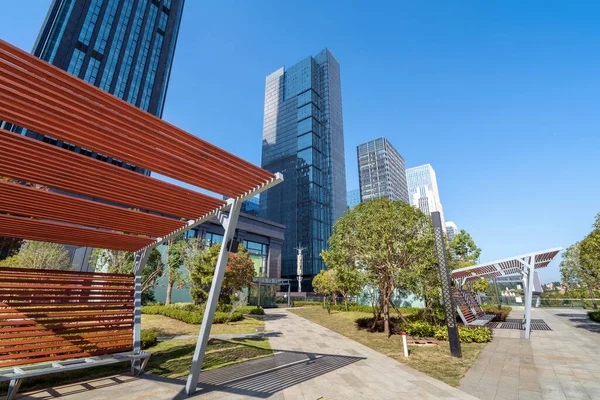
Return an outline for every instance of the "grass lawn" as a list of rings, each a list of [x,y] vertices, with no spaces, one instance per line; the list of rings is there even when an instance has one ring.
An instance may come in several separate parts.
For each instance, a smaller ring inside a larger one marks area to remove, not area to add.
[[[193,335],[197,336],[199,333],[200,325],[187,323],[161,315],[147,314],[142,314],[142,328],[156,332],[159,337],[170,336]],[[243,320],[229,323],[230,324],[213,324],[210,334],[228,334],[251,333],[257,333],[256,328],[264,328],[264,322],[260,320],[251,318],[244,318]]]
[[[384,333],[370,332],[358,329],[353,321],[358,317],[372,317],[372,313],[358,312],[350,312],[332,311],[330,315],[321,307],[306,307],[299,309],[294,309],[290,311],[345,336],[426,374],[455,387],[459,385],[460,380],[475,361],[485,344],[475,343],[461,343],[463,357],[459,359],[450,355],[449,345],[445,342],[437,346],[421,346],[409,345],[410,357],[404,358],[401,336],[395,334],[388,339]]]
[[[189,373],[196,342],[195,338],[188,340],[171,340],[163,341],[145,351],[152,353],[146,371],[169,378],[176,378],[185,376]],[[203,370],[209,370],[240,362],[271,355],[272,353],[268,339],[256,340],[210,340],[203,364]],[[130,371],[130,363],[122,363],[48,375],[44,377],[26,379],[22,382],[20,393],[28,391],[57,386],[114,375]],[[192,335],[198,336],[200,325],[189,324],[160,315],[150,315],[142,314],[142,328],[156,331],[159,336]],[[214,324],[210,334],[249,333],[255,333],[257,327],[264,327],[264,322],[256,319],[247,318],[243,320],[226,324]],[[0,396],[6,393],[8,383],[0,383]]]

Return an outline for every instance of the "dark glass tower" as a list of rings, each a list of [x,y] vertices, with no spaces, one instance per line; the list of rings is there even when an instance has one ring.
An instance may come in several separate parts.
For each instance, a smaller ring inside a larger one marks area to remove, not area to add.
[[[152,114],[161,118],[184,4],[184,0],[53,0],[33,50],[33,54],[106,91]],[[124,163],[33,132],[25,132],[30,136],[120,165]],[[123,165],[132,169],[145,172],[138,167]]]
[[[303,290],[311,290],[312,277],[325,267],[319,253],[326,248],[334,221],[342,215],[347,207],[340,69],[339,64],[329,50],[325,49],[313,57],[309,57],[285,70],[283,67],[266,77],[262,153],[262,167],[272,172],[282,172],[285,179],[283,183],[260,195],[260,217],[286,225],[285,238],[282,253],[282,278],[295,278],[297,273],[295,248],[304,248]]]

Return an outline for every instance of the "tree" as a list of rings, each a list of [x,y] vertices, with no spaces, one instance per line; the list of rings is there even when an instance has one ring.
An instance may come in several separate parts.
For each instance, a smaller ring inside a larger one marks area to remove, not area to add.
[[[334,270],[321,270],[318,275],[315,276],[312,281],[312,285],[315,292],[323,295],[323,304],[325,305],[326,300],[327,296],[331,296],[335,294],[337,290],[335,279],[335,274]]]
[[[455,259],[460,263],[456,268],[475,264],[479,258],[481,251],[476,245],[470,234],[466,230],[462,229],[460,231],[449,244],[450,249],[451,249]]]
[[[384,330],[387,335],[391,335],[389,306],[391,297],[399,283],[412,275],[411,269],[424,270],[431,269],[432,260],[431,256],[434,243],[431,219],[417,209],[401,201],[392,201],[382,198],[359,204],[336,221],[329,241],[330,250],[349,256],[349,267],[363,269],[378,285],[384,321]]]
[[[339,251],[325,250],[321,252],[321,256],[330,271],[333,271],[334,283],[335,288],[343,297],[346,311],[348,311],[348,299],[349,297],[358,295],[366,282],[365,274],[360,269],[354,268],[349,265],[350,260],[347,254],[342,253]]]
[[[223,302],[230,302],[231,297],[234,293],[252,285],[253,279],[255,275],[254,263],[250,258],[246,249],[240,245],[237,253],[233,253],[229,255],[228,264],[227,264],[224,278],[221,298]]]
[[[598,271],[594,272],[594,267],[590,268],[586,263],[590,262],[582,256],[582,248],[584,248],[584,242],[587,238],[583,242],[578,242],[568,248],[564,251],[560,265],[560,269],[563,282],[569,291],[572,293],[578,288],[583,288],[587,290],[592,299],[594,308],[597,308],[597,303],[594,295],[594,291],[597,287],[598,278],[596,275]]]
[[[134,253],[120,250],[101,249],[95,248],[90,257],[90,263],[96,271],[105,271],[108,273],[132,274],[134,265]],[[159,278],[163,275],[165,267],[162,261],[162,255],[155,247],[149,255],[148,260],[142,272],[142,302],[146,303],[154,300],[154,290]]]
[[[185,264],[188,269],[191,284],[190,293],[195,305],[205,302],[208,297],[208,293],[211,285],[219,254],[220,249],[220,245],[217,244],[206,248],[204,252],[199,249],[195,253],[187,255]]]
[[[190,292],[195,304],[201,303],[207,301],[208,295],[215,271],[221,246],[220,244],[216,244],[205,249],[205,251],[190,252],[184,261],[190,276],[191,288]],[[240,290],[251,285],[254,274],[254,265],[245,249],[241,245],[238,252],[229,255],[228,263],[226,269],[220,297],[220,301],[226,303],[230,303],[230,295],[236,290]]]
[[[0,262],[0,266],[24,268],[41,269],[67,270],[74,269],[71,263],[67,250],[62,245],[54,243],[26,240],[18,253]]]
[[[485,292],[489,286],[489,280],[484,278],[482,278],[475,280],[472,284],[472,288],[474,292]]]
[[[182,237],[167,242],[167,274],[168,272],[165,304],[167,305],[171,304],[171,299],[173,288],[177,285],[181,284],[183,280],[183,276],[181,270],[187,250],[188,245],[186,241],[184,241]]]

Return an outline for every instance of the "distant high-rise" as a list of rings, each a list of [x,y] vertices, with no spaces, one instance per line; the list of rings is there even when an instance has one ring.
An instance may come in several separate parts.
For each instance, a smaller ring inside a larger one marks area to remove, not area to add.
[[[356,189],[347,192],[347,196],[348,208],[352,208],[361,202],[360,189]]]
[[[303,248],[303,275],[303,290],[310,290],[312,277],[325,267],[319,253],[327,246],[334,221],[344,214],[347,206],[340,70],[339,64],[329,50],[324,49],[314,57],[310,56],[287,69],[281,68],[266,77],[262,154],[262,167],[272,172],[282,172],[285,179],[283,183],[260,195],[260,216],[267,219],[286,225],[285,240],[282,253],[282,277],[294,278],[297,272],[295,248]]]
[[[454,238],[458,233],[459,232],[457,226],[454,222],[450,221],[449,221],[445,223],[447,236],[449,241],[452,241]]]
[[[357,152],[359,175],[361,201],[366,201],[383,197],[393,200],[401,200],[409,204],[409,199],[407,181],[404,160],[387,139],[383,138],[379,138],[357,146]]]
[[[445,222],[443,209],[440,198],[437,182],[436,174],[430,163],[412,168],[406,169],[407,178],[410,203],[428,215],[435,211],[439,211],[441,215],[442,225],[445,226]]]
[[[184,0],[53,0],[33,50],[34,55],[158,117],[162,115],[173,58],[184,4]],[[121,161],[109,159],[100,154],[33,132],[25,132],[29,136],[122,166]],[[123,165],[140,172],[146,172],[133,166]]]

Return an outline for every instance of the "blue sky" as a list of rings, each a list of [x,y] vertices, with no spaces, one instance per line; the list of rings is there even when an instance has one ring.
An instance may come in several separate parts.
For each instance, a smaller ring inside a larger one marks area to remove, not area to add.
[[[436,171],[446,219],[469,231],[483,251],[482,262],[557,246],[568,246],[589,232],[594,215],[600,211],[600,102],[599,2],[510,1],[502,2],[473,1],[383,2],[328,1],[207,1],[187,0],[163,118],[256,164],[260,164],[261,140],[265,76],[283,65],[288,66],[328,46],[341,65],[347,178],[348,189],[358,188],[356,145],[377,137],[386,136],[405,159],[407,167],[430,163]],[[0,38],[30,51],[48,7],[50,0],[24,0],[4,2]],[[542,281],[559,280],[558,261],[541,272]]]

